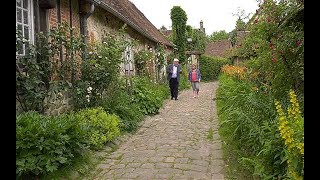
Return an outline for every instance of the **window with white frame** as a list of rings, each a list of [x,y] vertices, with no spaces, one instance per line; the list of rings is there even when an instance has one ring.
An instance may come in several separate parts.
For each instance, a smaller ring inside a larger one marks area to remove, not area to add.
[[[134,61],[133,52],[130,46],[127,46],[125,51],[124,54],[124,67],[125,75],[130,76],[134,74]]]
[[[16,27],[19,32],[20,30],[20,32],[22,36],[26,41],[28,43],[19,44],[19,50],[18,54],[21,55],[25,55],[27,52],[27,44],[29,43],[33,43],[34,41],[33,19],[33,0],[16,0]]]

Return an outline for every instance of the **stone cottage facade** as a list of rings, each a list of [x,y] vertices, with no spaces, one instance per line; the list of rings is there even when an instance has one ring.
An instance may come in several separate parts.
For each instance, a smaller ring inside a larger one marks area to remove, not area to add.
[[[16,16],[17,14],[16,24],[18,29],[23,31],[23,36],[31,42],[34,43],[34,34],[41,31],[45,32],[54,27],[59,23],[63,22],[67,22],[69,26],[74,28],[72,33],[77,34],[86,35],[84,41],[88,44],[99,40],[107,34],[115,34],[125,23],[127,26],[126,33],[128,39],[136,40],[139,43],[137,48],[135,49],[128,47],[130,57],[129,58],[131,64],[132,62],[134,53],[142,49],[152,51],[156,55],[156,49],[161,45],[165,47],[166,54],[172,53],[173,45],[167,39],[144,15],[133,3],[128,0],[16,0]],[[127,65],[123,64],[123,71],[133,71],[134,67],[133,64]],[[155,59],[150,62],[150,67],[154,69]]]
[[[71,28],[70,33],[78,35],[84,35],[84,41],[88,46],[95,41],[101,41],[103,37],[109,34],[116,35],[120,28],[127,24],[126,33],[127,38],[138,42],[138,47],[128,47],[123,54],[124,61],[121,65],[121,73],[124,75],[135,75],[134,60],[134,54],[141,50],[147,50],[154,53],[154,58],[148,62],[150,73],[155,76],[156,70],[155,64],[157,63],[157,50],[160,46],[164,48],[166,56],[173,51],[173,45],[167,39],[144,15],[133,3],[128,0],[16,0],[16,28],[22,32],[23,37],[31,43],[35,43],[35,34],[39,32],[45,32],[62,22],[66,22]],[[65,97],[58,103],[57,107],[68,106],[68,101]],[[22,56],[26,54],[26,49],[23,44],[22,50],[16,56]],[[59,57],[62,62],[63,55]],[[48,98],[48,104],[52,101]],[[59,98],[53,98],[52,102]],[[85,54],[89,52],[85,49]],[[59,114],[59,112],[52,114]]]

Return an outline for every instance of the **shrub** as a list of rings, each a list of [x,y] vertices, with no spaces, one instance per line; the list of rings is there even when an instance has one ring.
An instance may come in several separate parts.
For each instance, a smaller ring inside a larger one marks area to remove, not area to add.
[[[118,82],[118,78],[120,75],[120,68],[119,64],[123,62],[123,53],[126,47],[130,45],[130,43],[122,37],[122,32],[121,30],[117,36],[109,35],[104,38],[100,44],[100,42],[96,42],[91,49],[87,58],[81,64],[81,79],[75,82],[75,85],[73,89],[73,95],[74,105],[76,109],[87,108],[101,106],[104,97],[103,96],[104,91],[114,82]],[[87,89],[90,88],[90,90]]]
[[[219,73],[220,75],[221,68],[223,65],[228,64],[229,60],[225,58],[219,57],[212,57],[203,55],[201,56],[200,57],[200,69],[203,82],[204,81],[210,81],[218,79]]]
[[[89,139],[90,148],[94,149],[98,149],[102,148],[105,143],[113,140],[120,135],[119,126],[119,121],[120,121],[119,117],[113,114],[108,114],[100,107],[96,107],[98,108],[92,108],[84,109],[74,114],[80,124],[86,126],[87,135],[88,141]]]
[[[120,130],[130,132],[136,130],[138,123],[143,119],[144,113],[140,112],[139,105],[135,103],[132,103],[132,99],[131,97],[126,90],[124,85],[122,86],[118,84],[113,84],[107,89],[106,94],[109,94],[104,99],[102,106],[104,110],[111,114],[115,114],[120,117],[121,121],[121,123]]]
[[[56,116],[43,116],[36,112],[31,111],[29,112],[23,113],[17,116],[16,123],[16,173],[18,177],[25,175],[32,175],[47,174],[45,173],[56,171],[60,166],[71,163],[73,158],[82,154],[82,153],[86,148],[87,143],[85,132],[86,127],[77,123],[75,118],[66,115]]]
[[[52,80],[57,81],[64,85],[67,88],[74,83],[75,79],[78,78],[79,70],[76,63],[77,58],[77,54],[80,54],[81,49],[84,45],[80,36],[74,35],[70,36],[70,28],[68,24],[64,22],[59,24],[45,33],[41,32],[36,34],[35,36],[37,40],[35,45],[28,44],[28,42],[23,39],[19,30],[16,34],[16,53],[20,52],[23,43],[27,47],[28,51],[24,56],[16,56],[16,97],[20,104],[21,108],[25,111],[37,111],[43,113],[44,111],[43,102],[48,93],[52,83]],[[63,57],[63,61],[56,60],[56,57],[60,57],[60,48],[64,49]]]
[[[303,18],[304,6],[304,1],[279,1],[272,0],[268,1],[264,1],[261,3],[254,23],[248,24],[247,29],[250,32],[243,42],[241,47],[237,48],[236,53],[238,57],[249,59],[246,63],[246,67],[251,67],[260,72],[261,76],[263,79],[264,83],[271,87],[271,91],[274,97],[281,101],[285,99],[287,92],[291,89],[295,90],[297,97],[301,103],[302,112],[303,114],[304,86],[304,22]]]
[[[164,92],[169,91],[164,89],[164,87],[160,89],[158,85],[152,82],[147,78],[141,77],[137,77],[133,78],[133,102],[139,105],[140,112],[141,112],[146,115],[150,114],[154,114],[158,113],[158,111],[163,104],[163,100],[166,95],[168,95]]]

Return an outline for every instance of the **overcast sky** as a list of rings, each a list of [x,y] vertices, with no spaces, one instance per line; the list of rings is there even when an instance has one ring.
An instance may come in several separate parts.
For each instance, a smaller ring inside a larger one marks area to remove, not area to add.
[[[245,14],[254,13],[258,7],[258,4],[256,0],[130,0],[149,20],[149,21],[159,29],[163,24],[167,29],[171,29],[171,25],[170,12],[173,6],[180,6],[186,13],[188,18],[187,25],[190,25],[194,28],[200,28],[200,21],[202,20],[207,35],[211,35],[215,31],[226,30],[224,31],[228,32],[232,31],[235,27],[237,16],[232,15],[238,12],[238,9],[245,10]]]

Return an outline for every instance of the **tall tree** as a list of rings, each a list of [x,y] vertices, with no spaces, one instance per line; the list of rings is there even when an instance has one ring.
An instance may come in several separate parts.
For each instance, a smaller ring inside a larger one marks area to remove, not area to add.
[[[186,35],[186,28],[187,16],[184,10],[179,6],[173,6],[173,8],[171,10],[170,15],[172,23],[172,28],[173,42],[176,46],[175,51],[174,49],[174,54],[179,56],[179,59],[181,63],[184,63],[186,58],[185,54],[186,46],[186,40],[187,42]]]
[[[219,30],[221,31],[216,31],[212,33],[209,37],[209,40],[212,42],[216,42],[216,41],[228,39],[229,35],[228,34],[225,30]]]

